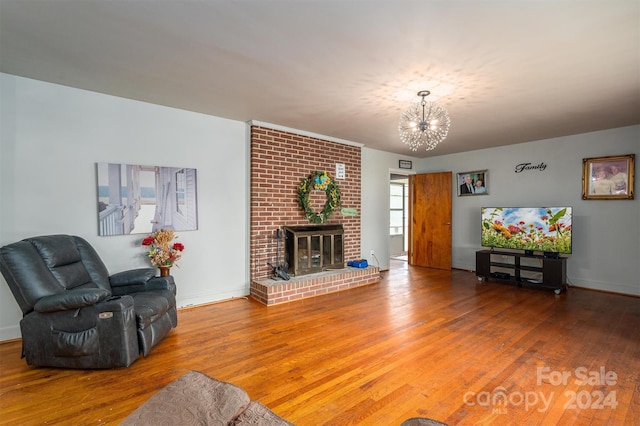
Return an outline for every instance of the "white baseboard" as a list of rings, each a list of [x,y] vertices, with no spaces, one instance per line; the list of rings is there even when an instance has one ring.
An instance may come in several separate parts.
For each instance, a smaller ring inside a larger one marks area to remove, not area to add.
[[[6,341],[21,338],[20,328],[18,324],[14,326],[0,327],[0,341]]]
[[[240,286],[240,288],[208,295],[198,295],[185,298],[178,298],[177,303],[178,308],[194,307],[200,305],[204,305],[216,302],[220,302],[236,298],[248,296],[249,292],[246,288]]]
[[[569,276],[568,281],[570,285],[575,287],[603,291],[635,296],[640,296],[640,285],[636,285],[624,283],[615,283],[581,279]]]

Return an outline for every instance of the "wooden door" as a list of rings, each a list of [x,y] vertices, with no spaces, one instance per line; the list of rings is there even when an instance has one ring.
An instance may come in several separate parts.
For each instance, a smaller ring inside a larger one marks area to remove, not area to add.
[[[439,173],[420,174],[410,176],[410,215],[411,219],[410,223],[409,264],[439,269],[451,270],[452,235],[451,222],[452,211],[451,204],[451,188],[452,172],[441,172]]]

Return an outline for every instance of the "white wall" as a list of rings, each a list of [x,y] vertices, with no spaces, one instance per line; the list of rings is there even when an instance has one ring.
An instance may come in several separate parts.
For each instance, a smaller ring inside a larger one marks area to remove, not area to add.
[[[0,73],[1,140],[0,149],[0,246],[31,236],[58,233],[76,234],[84,237],[95,247],[111,274],[126,269],[150,266],[139,243],[144,235],[98,237],[95,162],[107,162],[197,168],[199,230],[177,233],[186,250],[177,268],[172,269],[178,288],[178,306],[210,302],[248,294],[248,131],[245,123],[85,91]],[[18,325],[21,314],[4,278],[0,278],[0,340],[19,337]]]
[[[640,295],[640,195],[634,200],[582,200],[582,158],[634,154],[640,163],[640,126],[627,127],[457,154],[429,158],[421,161],[422,172],[452,171],[454,180],[459,172],[489,169],[488,182],[489,196],[457,197],[457,184],[453,182],[453,267],[475,271],[475,251],[480,249],[480,207],[485,206],[573,206],[573,253],[567,262],[568,278],[573,285],[629,294]],[[514,169],[517,164],[527,162],[537,165],[543,162],[548,167],[543,171],[534,170],[515,173]]]
[[[385,270],[389,269],[390,248],[389,229],[390,224],[389,201],[390,193],[389,189],[390,173],[405,174],[414,174],[415,170],[398,169],[399,160],[412,160],[414,169],[421,161],[415,157],[400,155],[366,148],[362,148],[362,162],[361,171],[362,175],[361,204],[362,213],[361,218],[361,257],[367,259],[370,264]],[[370,255],[372,249],[375,253],[375,259]]]

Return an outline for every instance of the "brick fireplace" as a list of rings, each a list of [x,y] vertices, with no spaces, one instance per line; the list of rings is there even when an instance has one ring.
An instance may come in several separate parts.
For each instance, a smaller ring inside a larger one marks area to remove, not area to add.
[[[343,229],[343,248],[344,262],[360,258],[360,204],[361,146],[340,143],[256,125],[251,125],[251,191],[250,266],[251,296],[268,305],[371,283],[379,281],[379,269],[373,267],[362,270],[345,269],[338,271],[324,271],[318,276],[310,274],[287,281],[273,280],[273,270],[268,264],[276,265],[284,261],[284,242],[276,237],[278,228],[310,225],[298,204],[297,189],[302,179],[306,179],[315,170],[326,171],[335,177],[336,163],[345,164],[345,178],[337,180],[341,194],[342,207],[357,210],[357,216],[345,216],[338,210],[331,215],[324,225],[341,225]],[[327,197],[323,191],[311,191],[310,202],[316,211],[321,210]]]

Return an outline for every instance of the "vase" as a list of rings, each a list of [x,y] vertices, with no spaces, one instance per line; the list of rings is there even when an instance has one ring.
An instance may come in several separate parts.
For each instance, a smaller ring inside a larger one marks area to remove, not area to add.
[[[170,266],[159,266],[160,272],[160,276],[162,277],[169,276],[170,274]]]

